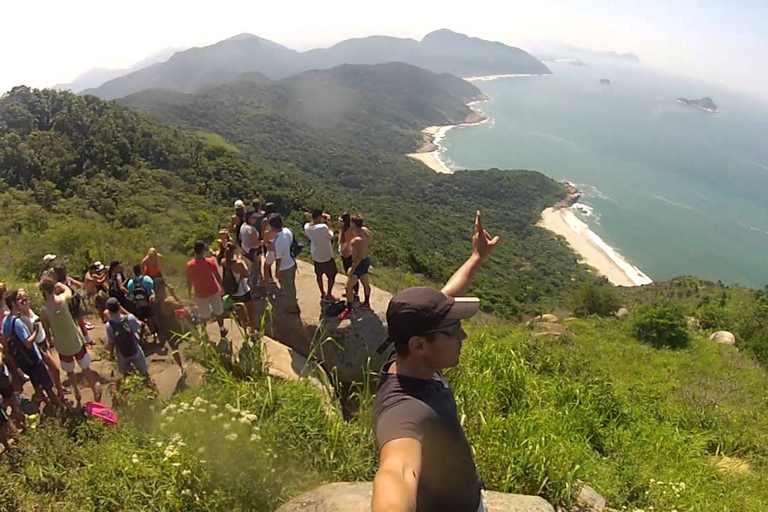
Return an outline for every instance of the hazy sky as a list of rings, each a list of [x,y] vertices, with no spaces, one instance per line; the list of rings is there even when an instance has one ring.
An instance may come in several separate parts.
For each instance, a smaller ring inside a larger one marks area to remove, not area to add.
[[[436,28],[447,28],[525,48],[539,41],[557,41],[601,50],[632,51],[647,65],[727,85],[768,99],[768,0],[701,1],[687,0],[583,0],[576,2],[561,0],[509,0],[494,2],[388,0],[383,2],[297,0],[272,2],[258,1],[134,0],[130,2],[95,0],[40,0],[33,2],[3,2],[0,36],[0,92],[20,83],[40,87],[68,81],[92,67],[124,68],[168,46],[202,46],[246,31],[301,50],[317,46],[327,46],[342,39],[376,33],[417,38]]]

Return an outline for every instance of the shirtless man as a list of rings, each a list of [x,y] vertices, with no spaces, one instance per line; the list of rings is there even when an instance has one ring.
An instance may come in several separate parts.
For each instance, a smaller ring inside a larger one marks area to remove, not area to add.
[[[370,245],[372,239],[372,235],[369,229],[363,226],[363,220],[362,215],[358,214],[351,217],[351,224],[353,232],[352,237],[349,243],[351,250],[352,260],[352,264],[347,273],[348,279],[346,289],[346,308],[339,315],[339,319],[345,319],[352,313],[354,302],[354,288],[358,280],[363,284],[364,292],[364,300],[360,307],[361,310],[371,310],[370,299],[371,290],[369,279],[370,258],[368,254]]]

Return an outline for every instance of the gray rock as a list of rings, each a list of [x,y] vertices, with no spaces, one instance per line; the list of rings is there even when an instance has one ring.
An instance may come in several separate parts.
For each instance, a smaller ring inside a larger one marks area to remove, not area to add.
[[[615,314],[615,316],[618,318],[623,318],[628,316],[629,314],[629,312],[627,308],[621,307]]]
[[[719,344],[730,345],[736,345],[736,340],[735,336],[731,333],[727,331],[717,331],[710,336],[709,340],[713,341]]]
[[[587,512],[604,512],[606,506],[606,502],[605,498],[592,488],[589,486],[581,483],[576,486],[577,495],[576,502],[577,500],[578,509]]]
[[[369,512],[371,508],[372,483],[335,483],[322,486],[297,497],[280,507],[276,512]],[[553,507],[541,497],[510,494],[489,491],[482,494],[488,512],[554,512]]]

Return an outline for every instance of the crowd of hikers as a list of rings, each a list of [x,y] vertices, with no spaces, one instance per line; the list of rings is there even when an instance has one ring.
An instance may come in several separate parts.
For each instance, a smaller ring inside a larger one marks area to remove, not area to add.
[[[184,367],[178,344],[185,332],[201,327],[201,335],[207,336],[206,325],[212,321],[217,322],[222,340],[228,335],[223,319],[232,314],[248,338],[258,336],[257,302],[270,299],[285,314],[300,314],[295,283],[297,267],[296,258],[303,248],[273,204],[254,199],[248,211],[241,200],[236,201],[230,225],[218,232],[217,247],[210,248],[202,241],[194,242],[194,256],[185,265],[186,286],[192,304],[184,303],[163,276],[163,255],[152,247],[140,261],[132,266],[132,277],[126,277],[123,262],[114,259],[106,266],[100,261],[91,262],[80,281],[70,275],[54,253],[43,257],[38,287],[44,302],[33,311],[28,291],[22,288],[10,290],[0,282],[0,340],[2,344],[0,363],[0,442],[7,446],[8,432],[25,429],[24,404],[42,404],[56,408],[70,404],[60,371],[65,371],[77,407],[82,406],[76,371],[78,366],[97,403],[101,398],[102,392],[98,374],[91,368],[92,324],[85,320],[90,307],[105,325],[107,351],[117,362],[118,372],[124,375],[132,371],[148,377],[148,366],[145,354],[146,347],[169,344],[175,361],[183,375]],[[332,291],[338,271],[334,251],[334,231],[328,213],[316,208],[304,227],[310,246],[320,297],[329,311],[343,319],[351,315],[358,300],[359,281],[363,284],[364,298],[359,309],[370,309],[369,259],[368,249],[372,235],[360,215],[343,214],[338,220],[338,249],[345,271],[349,277],[344,301],[334,296]],[[22,396],[25,382],[32,383],[34,394],[30,400]]]
[[[223,322],[228,311],[234,311],[238,323],[249,336],[257,334],[254,302],[271,297],[284,314],[299,314],[295,282],[298,255],[302,247],[272,203],[253,201],[249,210],[238,199],[229,227],[219,231],[218,247],[211,251],[202,240],[194,243],[194,256],[185,266],[188,294],[194,298],[194,308],[184,304],[163,277],[163,256],[152,247],[133,269],[133,277],[126,280],[122,263],[114,259],[107,268],[98,260],[89,266],[82,282],[72,279],[53,253],[44,256],[39,288],[44,300],[37,313],[31,308],[29,294],[25,289],[10,290],[0,282],[3,357],[0,361],[0,441],[8,448],[8,433],[26,426],[20,391],[27,380],[33,384],[36,399],[58,409],[68,403],[60,372],[65,371],[79,406],[81,400],[75,373],[78,365],[97,402],[102,395],[97,375],[91,368],[89,324],[83,315],[87,304],[93,303],[106,327],[108,351],[116,356],[119,372],[135,371],[146,376],[148,369],[141,341],[150,338],[171,342],[185,327],[217,322],[222,339],[228,334]],[[458,364],[463,341],[467,338],[461,323],[479,311],[479,298],[464,297],[480,267],[500,240],[483,229],[481,212],[477,211],[471,255],[439,291],[428,287],[407,288],[392,297],[386,311],[388,341],[395,349],[381,369],[373,414],[374,431],[381,461],[374,482],[372,512],[416,511],[484,512],[483,485],[459,417],[453,392],[442,371]],[[346,319],[357,307],[370,310],[369,249],[372,237],[361,216],[344,214],[338,218],[338,249],[347,279],[344,301],[332,295],[338,270],[333,246],[334,234],[330,214],[316,208],[305,226],[324,312]],[[177,363],[184,371],[177,346],[172,346]],[[359,283],[363,288],[363,301],[358,300]],[[53,348],[58,355],[58,364],[52,356]]]

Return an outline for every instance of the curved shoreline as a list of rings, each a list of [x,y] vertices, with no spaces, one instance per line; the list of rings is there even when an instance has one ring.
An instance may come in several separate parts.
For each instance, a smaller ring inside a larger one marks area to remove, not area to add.
[[[571,207],[560,206],[547,208],[542,213],[541,219],[537,225],[565,238],[572,250],[580,256],[581,261],[596,269],[598,274],[604,276],[613,284],[617,286],[642,286],[653,282],[650,278],[604,241],[601,237],[591,230],[587,224],[576,217]]]

